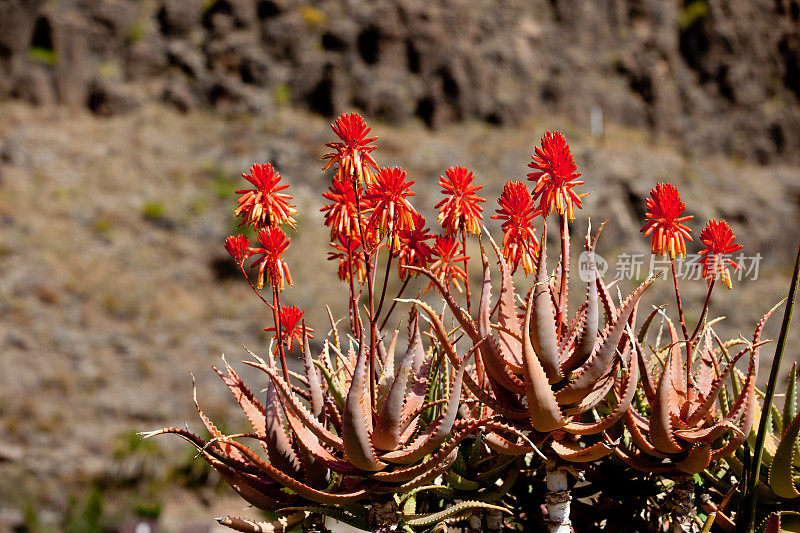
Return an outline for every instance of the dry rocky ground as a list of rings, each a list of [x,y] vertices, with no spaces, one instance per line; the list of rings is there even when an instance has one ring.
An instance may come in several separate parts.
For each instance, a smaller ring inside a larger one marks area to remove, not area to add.
[[[266,115],[226,117],[202,110],[183,114],[160,104],[146,103],[133,112],[105,119],[81,111],[0,103],[0,458],[0,531],[22,521],[54,525],[95,523],[97,501],[105,505],[100,521],[111,525],[160,503],[163,522],[178,532],[181,525],[210,523],[210,518],[226,512],[251,512],[203,470],[184,444],[165,438],[141,444],[132,432],[184,423],[198,429],[191,397],[191,372],[196,376],[201,405],[229,431],[243,424],[234,403],[209,367],[224,352],[233,363],[245,356],[240,344],[265,351],[267,314],[229,263],[221,243],[235,229],[231,213],[240,174],[254,162],[273,161],[293,188],[300,220],[287,257],[297,284],[284,292],[285,303],[305,306],[319,340],[326,328],[323,302],[341,317],[345,288],[335,279],[335,265],[325,261],[327,239],[319,209],[328,177],[319,170],[325,143],[332,135],[324,118],[279,105]],[[480,177],[490,211],[506,178],[524,179],[532,146],[547,128],[564,129],[591,192],[583,209],[595,222],[611,218],[599,251],[609,258],[623,252],[648,252],[648,244],[639,234],[644,198],[655,182],[666,177],[678,184],[694,220],[695,235],[707,218],[723,216],[730,220],[746,251],[763,255],[758,281],[746,280],[716,294],[712,313],[727,316],[723,333],[748,335],[759,315],[785,295],[800,222],[800,167],[759,166],[748,160],[687,156],[678,142],[653,141],[645,131],[611,125],[603,142],[592,140],[583,124],[535,115],[508,129],[471,121],[430,131],[413,121],[394,126],[375,124],[381,164],[402,164],[416,182],[416,203],[430,220],[439,193],[434,181],[449,164],[464,164]],[[686,283],[689,309],[696,309],[705,291],[703,282]],[[800,354],[796,326],[786,358],[791,362]],[[669,301],[669,284],[662,280],[652,299]],[[242,368],[246,381],[263,384],[263,378]],[[574,229],[579,236],[586,228],[581,218]],[[780,318],[768,330],[774,337]]]

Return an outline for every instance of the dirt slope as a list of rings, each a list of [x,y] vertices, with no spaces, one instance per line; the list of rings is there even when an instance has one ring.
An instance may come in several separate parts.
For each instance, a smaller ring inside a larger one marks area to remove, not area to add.
[[[298,204],[299,225],[287,257],[297,284],[284,292],[285,302],[307,307],[311,327],[325,331],[324,301],[340,316],[345,287],[335,279],[335,266],[324,259],[327,237],[319,210],[327,178],[320,170],[320,157],[331,134],[326,121],[316,115],[279,106],[266,117],[227,118],[208,112],[183,113],[154,102],[126,114],[101,119],[85,111],[7,103],[0,107],[0,374],[0,508],[17,521],[26,505],[41,512],[42,521],[55,521],[69,506],[69,494],[83,498],[95,483],[105,490],[108,521],[128,516],[140,501],[163,503],[165,518],[172,523],[200,521],[222,511],[222,499],[206,485],[191,496],[175,488],[198,482],[187,447],[168,439],[140,449],[130,432],[187,422],[198,429],[191,399],[190,370],[196,376],[203,407],[232,430],[242,423],[233,402],[209,367],[224,352],[233,363],[246,356],[240,344],[264,352],[267,314],[243,282],[233,275],[221,243],[233,228],[234,190],[244,183],[238,176],[253,162],[273,161],[285,177]],[[486,209],[491,212],[503,181],[524,178],[532,147],[547,128],[564,128],[591,193],[584,207],[595,223],[611,218],[599,251],[612,260],[621,252],[648,252],[648,243],[638,235],[644,197],[656,180],[670,178],[680,187],[697,231],[708,217],[728,217],[747,252],[763,254],[759,281],[746,280],[715,297],[715,313],[728,316],[723,333],[748,335],[760,314],[785,295],[800,215],[800,169],[789,166],[759,166],[720,157],[688,158],[676,144],[651,143],[647,131],[611,126],[603,143],[594,142],[583,128],[555,118],[546,121],[524,120],[518,127],[498,128],[476,121],[427,131],[414,121],[398,127],[375,123],[381,164],[402,164],[417,183],[415,203],[433,223],[432,207],[440,195],[434,182],[447,166],[460,163],[474,170],[485,187]],[[690,310],[704,294],[703,282],[687,284]],[[787,360],[798,358],[798,335],[794,332]],[[669,298],[669,286],[662,282],[653,297]],[[263,383],[263,377],[241,369],[248,382]],[[586,231],[580,221],[574,234]]]

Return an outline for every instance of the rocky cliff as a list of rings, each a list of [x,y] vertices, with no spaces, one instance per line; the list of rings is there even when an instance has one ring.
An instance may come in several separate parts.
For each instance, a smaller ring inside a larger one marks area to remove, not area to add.
[[[575,0],[452,0],[429,2],[410,0],[327,0],[305,3],[288,0],[0,0],[0,98],[17,98],[41,104],[58,102],[87,107],[100,114],[121,113],[148,99],[163,99],[183,110],[210,105],[227,111],[268,114],[276,103],[291,101],[328,116],[353,107],[393,122],[416,116],[431,127],[469,118],[508,126],[527,116],[560,114],[585,124],[592,108],[602,109],[607,121],[651,130],[655,136],[678,138],[686,152],[721,152],[762,163],[777,160],[800,162],[800,2],[796,0],[605,0],[594,2]]]

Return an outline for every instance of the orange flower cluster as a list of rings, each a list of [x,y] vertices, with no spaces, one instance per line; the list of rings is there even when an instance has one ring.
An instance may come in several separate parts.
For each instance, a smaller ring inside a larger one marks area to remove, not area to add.
[[[368,222],[369,226],[396,240],[398,229],[414,228],[414,221],[413,216],[418,213],[409,202],[408,198],[416,194],[409,189],[414,184],[414,180],[406,181],[406,173],[399,167],[388,168],[383,166],[379,171],[374,182],[368,187],[365,198],[371,212]]]
[[[532,162],[527,166],[537,170],[528,174],[528,178],[536,183],[533,193],[533,200],[539,200],[538,208],[544,217],[553,211],[560,214],[567,213],[570,221],[575,219],[574,206],[582,207],[582,199],[586,194],[578,194],[573,190],[577,185],[582,185],[585,181],[576,181],[581,174],[576,172],[577,168],[572,156],[570,148],[561,132],[553,132],[547,131],[541,141],[541,148],[536,147]]]
[[[335,134],[343,141],[325,144],[336,151],[324,155],[322,159],[328,159],[322,170],[326,170],[337,164],[337,172],[336,176],[339,181],[350,181],[355,179],[359,185],[372,183],[374,176],[373,169],[377,171],[378,165],[370,154],[377,147],[368,145],[378,137],[366,137],[371,129],[360,115],[356,113],[345,113],[339,117],[331,127]]]
[[[245,179],[256,187],[251,190],[237,190],[236,193],[244,195],[238,199],[238,206],[234,212],[234,217],[243,217],[239,225],[252,225],[256,230],[269,225],[276,226],[286,223],[294,229],[296,223],[293,217],[297,212],[293,205],[287,203],[293,197],[279,192],[288,188],[289,184],[279,185],[282,176],[269,164],[252,164],[249,174],[241,174]]]
[[[331,228],[331,240],[341,236],[351,236],[358,235],[360,225],[364,225],[359,217],[359,212],[363,214],[367,206],[362,200],[361,205],[358,204],[358,198],[350,181],[333,180],[328,191],[321,196],[332,202],[323,206],[321,210],[325,215],[325,225]]]
[[[512,266],[512,271],[516,271],[521,263],[526,274],[530,274],[535,268],[535,261],[539,253],[539,243],[534,231],[533,220],[536,215],[540,214],[524,183],[520,181],[513,181],[505,184],[498,202],[500,207],[491,218],[504,221],[501,226],[504,233],[502,244],[504,257]]]
[[[244,261],[252,255],[249,246],[249,240],[245,235],[227,236],[225,243],[225,248],[238,265],[241,267]]]
[[[671,183],[659,183],[651,190],[650,197],[646,199],[647,217],[650,221],[640,230],[647,236],[652,235],[652,243],[651,250],[652,254],[668,255],[674,259],[677,255],[686,256],[686,251],[685,239],[692,240],[690,235],[691,230],[682,223],[694,218],[690,216],[681,216],[685,209],[685,205],[681,200],[677,188]]]
[[[430,260],[433,250],[427,241],[435,237],[429,234],[429,229],[425,227],[425,220],[420,214],[416,213],[413,216],[413,222],[412,226],[401,229],[398,232],[399,247],[395,254],[398,258],[398,269],[400,278],[403,279],[412,272],[404,268],[410,266],[425,268]],[[416,276],[418,273],[412,273]]]
[[[700,239],[707,247],[698,253],[703,256],[701,263],[703,276],[709,285],[717,278],[722,279],[728,289],[732,288],[730,273],[727,267],[729,265],[735,270],[741,270],[740,266],[725,256],[742,249],[742,245],[735,242],[736,238],[726,221],[710,220],[700,235]]]
[[[486,201],[475,193],[484,187],[472,185],[475,175],[465,167],[450,167],[445,171],[445,176],[441,176],[438,183],[442,188],[442,192],[446,197],[434,206],[439,210],[438,219],[449,235],[453,235],[463,231],[467,234],[480,234],[480,225],[482,218],[482,208],[479,203]]]
[[[290,352],[292,349],[293,341],[297,341],[302,347],[303,341],[303,329],[304,325],[302,322],[305,310],[299,307],[293,306],[281,307],[280,313],[281,333],[281,341]],[[307,337],[312,338],[313,329],[306,327],[305,332]],[[268,332],[276,332],[275,326],[263,329]]]
[[[341,281],[349,281],[351,277],[355,275],[359,283],[363,283],[366,278],[366,265],[364,261],[363,254],[359,252],[361,245],[360,237],[339,235],[336,240],[329,243],[337,252],[329,251],[328,260],[338,260],[338,276]]]
[[[436,237],[435,244],[433,248],[432,255],[437,258],[432,264],[430,269],[439,280],[443,282],[445,286],[454,285],[459,292],[464,293],[461,283],[466,282],[466,271],[456,263],[460,262],[465,263],[470,257],[463,255],[459,255],[460,250],[457,242],[452,235],[442,235]],[[424,289],[426,293],[433,286],[433,282]]]
[[[258,239],[262,246],[261,248],[252,248],[251,253],[262,255],[251,266],[259,270],[257,287],[261,289],[265,283],[270,286],[279,287],[282,291],[287,283],[290,287],[293,283],[288,266],[282,257],[288,247],[290,240],[280,228],[274,227],[267,227],[261,229],[258,235]]]

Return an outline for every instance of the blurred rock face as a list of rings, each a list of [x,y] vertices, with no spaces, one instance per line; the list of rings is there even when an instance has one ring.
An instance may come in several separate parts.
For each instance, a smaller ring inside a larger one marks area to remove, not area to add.
[[[394,121],[416,116],[432,127],[467,118],[507,125],[532,114],[564,114],[584,123],[597,105],[609,120],[681,138],[687,151],[722,152],[760,161],[800,161],[800,3],[796,0],[683,0],[608,0],[592,3],[569,0],[512,0],[500,3],[483,0],[452,0],[439,2],[330,0],[305,4],[288,0],[160,0],[153,2],[126,0],[67,0],[60,2],[1,0],[0,9],[0,96],[24,99],[37,104],[63,103],[86,106],[104,116],[129,110],[143,99],[162,98],[184,111],[203,104],[235,112],[268,113],[274,100],[300,103],[325,116],[354,106],[372,115]]]

